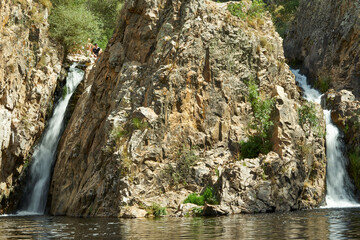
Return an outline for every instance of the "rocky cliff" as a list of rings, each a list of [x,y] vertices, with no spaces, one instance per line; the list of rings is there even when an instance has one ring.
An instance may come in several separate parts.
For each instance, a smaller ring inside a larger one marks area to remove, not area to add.
[[[337,90],[346,89],[352,91],[356,97],[360,97],[360,47],[360,2],[356,0],[335,1],[319,0],[312,1],[300,0],[300,4],[297,16],[293,25],[284,41],[284,47],[285,55],[290,61],[301,62],[304,71],[312,82],[320,88],[326,91],[329,86]]]
[[[226,213],[284,211],[318,206],[323,199],[325,191],[325,157],[323,136],[303,127],[298,124],[298,109],[303,103],[293,75],[285,63],[280,36],[275,32],[269,15],[249,20],[242,20],[231,15],[227,10],[227,4],[204,0],[169,1],[163,0],[132,0],[125,3],[118,26],[108,46],[87,78],[83,92],[61,140],[50,191],[50,213],[57,215],[82,216],[144,216],[154,203],[167,208],[168,214],[182,215],[181,203],[190,193],[203,191],[206,186],[212,186],[219,202],[219,212]],[[276,103],[272,116],[274,123],[272,134],[273,151],[253,159],[239,159],[241,148],[239,142],[247,139],[251,132],[248,127],[253,118],[252,108],[248,98],[248,88],[245,82],[255,78],[263,99],[273,97]]]
[[[7,200],[12,194],[20,174],[30,161],[32,148],[44,129],[47,112],[51,111],[52,96],[57,84],[57,79],[61,70],[61,49],[51,42],[48,37],[48,26],[47,21],[48,9],[37,1],[26,0],[24,1],[2,0],[0,4],[0,125],[0,196],[2,210],[17,204],[14,199],[9,202]]]

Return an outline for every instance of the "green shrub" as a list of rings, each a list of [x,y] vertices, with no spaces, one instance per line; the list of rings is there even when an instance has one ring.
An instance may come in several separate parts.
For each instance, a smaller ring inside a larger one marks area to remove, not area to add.
[[[358,189],[360,189],[360,147],[357,147],[356,149],[349,153],[349,158],[350,162],[349,167],[351,177],[352,177],[357,188]]]
[[[240,18],[245,19],[246,15],[243,10],[243,3],[241,2],[239,3],[234,3],[228,4],[227,8],[230,13],[235,16],[240,17]]]
[[[90,38],[94,42],[98,43],[100,48],[105,49],[108,41],[112,35],[117,23],[121,7],[122,7],[124,0],[52,0],[52,4],[54,7],[51,12],[49,20],[50,24],[50,31],[54,37],[58,40],[65,46],[67,51],[79,49],[87,43],[87,39]],[[43,5],[49,5],[47,0],[41,0]],[[70,34],[71,35],[67,37],[61,34]]]
[[[159,204],[155,203],[153,203],[152,206],[147,209],[148,214],[149,214],[155,217],[158,217],[167,215],[166,209],[165,207],[161,207]]]
[[[320,125],[320,121],[318,117],[317,116],[317,111],[313,102],[305,102],[298,110],[298,119],[299,123],[302,127],[306,134],[309,135],[311,131],[315,131],[316,135],[320,135],[324,132]]]
[[[242,2],[236,3],[230,3],[227,8],[230,13],[235,16],[239,17],[243,19],[248,18],[250,19],[262,16],[266,9],[266,4],[261,0],[253,0],[251,5],[247,12],[245,12],[243,11],[244,5]]]
[[[241,144],[241,157],[244,158],[256,158],[260,153],[265,154],[266,154],[271,151],[272,146],[269,140],[267,138],[263,143],[263,140],[259,137],[261,136],[250,136],[248,140],[245,142],[246,141],[241,141],[240,146]]]
[[[191,169],[199,160],[199,158],[195,153],[194,149],[188,149],[184,147],[178,152],[177,157],[177,162],[175,167],[174,167],[170,164],[169,163],[163,172],[164,177],[168,179],[168,181],[169,179],[171,184],[179,184],[181,183],[185,185],[191,180]]]
[[[254,121],[250,124],[250,128],[256,130],[258,135],[258,137],[259,135],[264,143],[265,139],[269,136],[269,132],[270,128],[273,124],[273,122],[271,119],[271,113],[273,109],[274,104],[274,100],[272,99],[262,99],[257,88],[258,88],[254,80],[250,79],[247,84],[248,88],[249,98],[252,108],[254,117]]]
[[[271,13],[276,30],[280,35],[284,38],[292,20],[293,20],[297,11],[297,9],[299,5],[299,0],[279,0],[274,3],[269,5],[269,8],[268,8]]]
[[[135,117],[136,118],[132,118],[131,123],[133,128],[136,129],[143,130],[149,127],[149,126],[147,122]]]
[[[66,97],[68,93],[68,89],[65,85],[62,90],[62,99],[64,100]]]
[[[184,203],[190,203],[202,206],[206,203],[205,202],[209,204],[215,205],[219,204],[215,196],[214,191],[212,187],[207,187],[202,195],[199,195],[195,193],[191,193],[184,201]]]
[[[193,209],[191,210],[193,215],[196,216],[202,216],[203,214],[203,209],[202,208],[194,207],[195,208],[191,208]]]
[[[67,52],[71,49],[81,48],[79,47],[86,45],[88,38],[95,39],[101,36],[102,28],[102,24],[96,16],[85,8],[85,6],[81,5],[67,4],[69,5],[57,5],[53,10],[49,18],[51,36],[61,42],[64,46]]]
[[[249,100],[251,104],[253,112],[254,120],[249,124],[249,128],[255,130],[255,135],[249,137],[248,141],[243,141],[240,143],[241,147],[241,158],[252,158],[257,157],[260,153],[267,154],[271,150],[270,137],[270,130],[273,125],[273,121],[271,119],[271,113],[273,109],[274,103],[274,99],[262,99],[257,88],[258,88],[253,78],[251,78],[247,83],[249,96]]]
[[[203,206],[205,202],[204,199],[205,198],[201,195],[196,194],[198,193],[191,193],[184,201],[185,205],[187,203],[197,204],[195,205]]]
[[[329,90],[331,78],[328,76],[322,77],[324,76],[320,76],[316,79],[315,84],[315,88],[319,90],[319,91],[323,93]]]

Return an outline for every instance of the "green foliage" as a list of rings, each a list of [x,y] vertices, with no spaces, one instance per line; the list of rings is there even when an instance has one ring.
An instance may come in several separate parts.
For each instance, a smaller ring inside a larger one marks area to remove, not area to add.
[[[274,99],[262,99],[259,93],[258,88],[253,78],[251,78],[247,83],[249,96],[249,100],[251,104],[253,112],[254,120],[249,124],[249,128],[255,130],[255,135],[249,137],[248,141],[241,141],[241,158],[252,158],[257,157],[260,153],[267,154],[271,150],[270,135],[270,129],[273,125],[273,121],[271,119],[271,114],[274,104]]]
[[[246,15],[244,11],[243,10],[243,3],[241,2],[239,3],[234,3],[228,4],[227,8],[230,13],[235,16],[239,17],[243,19],[245,19]]]
[[[191,193],[184,201],[184,205],[186,203],[190,203],[195,204],[201,206],[203,206],[205,202],[203,196],[199,196],[199,195],[195,193]]]
[[[62,90],[62,99],[64,100],[68,92],[68,89],[65,85]]]
[[[219,204],[215,196],[214,191],[212,187],[207,187],[204,192],[203,194],[199,195],[195,193],[191,193],[184,201],[184,203],[190,203],[202,206],[206,203],[205,202],[209,204],[215,205]]]
[[[264,2],[261,0],[253,0],[251,5],[247,12],[245,12],[243,11],[244,5],[242,2],[236,3],[230,3],[228,6],[228,11],[233,15],[241,18],[244,19],[249,18],[247,19],[257,18],[261,17],[265,11],[266,10],[266,6]]]
[[[106,46],[108,41],[111,37],[116,26],[117,21],[120,10],[123,4],[124,0],[86,0],[87,4],[90,11],[96,16],[100,19],[103,24],[104,28],[103,27],[101,36],[96,39],[94,39],[98,44],[100,48],[105,49]]]
[[[23,167],[23,169],[26,169],[29,165],[29,161],[30,163],[29,158],[28,158],[26,159],[25,159]]]
[[[148,214],[154,216],[154,217],[158,217],[167,215],[166,208],[164,207],[162,207],[158,204],[157,203],[153,203],[151,207],[147,208],[147,210]]]
[[[114,139],[117,144],[119,144],[121,140],[124,136],[128,134],[128,132],[121,127],[123,126],[117,126],[112,130],[111,135],[113,139]]]
[[[170,163],[169,163],[165,169],[164,168],[163,174],[165,178],[169,179],[171,184],[181,184],[179,183],[186,185],[191,179],[191,169],[199,160],[199,158],[195,153],[194,149],[188,149],[184,147],[183,147],[181,151],[177,154],[177,162],[174,168]]]
[[[299,0],[279,0],[274,3],[275,4],[270,4],[269,7],[269,11],[271,12],[274,24],[278,33],[284,38],[292,20],[294,19],[297,9],[299,5]]]
[[[316,79],[315,84],[315,88],[319,90],[319,91],[323,93],[327,91],[328,90],[329,90],[331,78],[328,76],[320,76]]]
[[[302,127],[307,135],[309,135],[311,131],[316,131],[315,133],[319,135],[323,132],[322,127],[321,129],[319,118],[317,117],[317,113],[314,102],[306,102],[305,104],[298,109],[298,119],[299,123]]]
[[[265,154],[266,154],[271,151],[272,146],[269,140],[267,138],[263,141],[261,137],[256,135],[257,136],[249,136],[249,139],[245,142],[246,141],[242,141],[240,142],[241,148],[241,157],[244,158],[256,158],[260,153]]]
[[[131,122],[132,126],[134,129],[143,130],[149,127],[148,123],[146,121],[142,121],[141,119],[134,117],[136,118],[132,118]]]
[[[360,189],[360,147],[357,147],[356,149],[349,153],[350,166],[349,167],[351,177],[352,177],[357,188],[358,189]]]
[[[202,216],[203,214],[203,209],[201,208],[196,207],[192,208],[192,214],[195,216]]]
[[[271,114],[274,104],[274,100],[272,99],[263,99],[261,98],[255,82],[253,79],[250,79],[247,84],[248,86],[249,99],[251,104],[254,116],[254,121],[250,124],[250,128],[256,130],[258,135],[265,143],[265,140],[268,136],[270,128],[273,124],[273,123],[270,118],[271,118]]]
[[[79,49],[87,44],[87,40],[90,39],[94,42],[98,43],[99,47],[105,49],[109,38],[110,38],[116,25],[120,10],[124,1],[122,0],[53,0],[52,2],[54,7],[49,18],[51,36],[55,38],[63,44],[67,51]],[[48,0],[41,0],[43,4],[48,5]]]
[[[50,32],[52,37],[53,37],[62,43],[67,51],[74,48],[79,48],[82,46],[86,45],[88,37],[93,39],[101,36],[102,24],[96,16],[85,8],[85,6],[81,5],[67,4],[69,5],[58,5],[53,9],[52,13],[49,18],[50,26]]]

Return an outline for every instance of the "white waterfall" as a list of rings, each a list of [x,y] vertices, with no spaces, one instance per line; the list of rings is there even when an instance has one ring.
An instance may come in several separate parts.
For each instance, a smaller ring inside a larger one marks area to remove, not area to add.
[[[331,111],[324,109],[324,113],[326,121],[326,150],[327,160],[326,183],[327,190],[326,193],[326,205],[323,207],[330,208],[359,207],[359,205],[355,200],[352,193],[354,189],[354,187],[347,173],[346,169],[348,162],[343,153],[344,146],[341,140],[339,129],[331,122]],[[301,75],[298,70],[292,70],[296,78],[296,80],[304,91],[305,99],[312,102],[320,103],[322,94],[307,84],[307,80],[305,76]]]
[[[29,176],[30,174],[29,180],[27,183],[26,190],[20,211],[17,212],[17,215],[29,215],[44,214],[45,210],[52,169],[56,155],[57,146],[62,134],[64,126],[64,119],[66,108],[72,95],[76,88],[83,78],[84,73],[82,70],[75,68],[75,64],[70,67],[66,82],[66,86],[64,86],[62,96],[56,105],[52,116],[44,133],[40,144],[35,149],[32,157],[33,161],[30,167]]]

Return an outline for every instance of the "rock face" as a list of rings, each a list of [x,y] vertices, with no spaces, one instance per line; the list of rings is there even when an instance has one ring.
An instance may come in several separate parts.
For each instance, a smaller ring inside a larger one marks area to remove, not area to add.
[[[360,121],[360,101],[355,100],[355,96],[351,92],[346,90],[341,90],[339,93],[333,90],[329,90],[322,98],[323,105],[327,108],[332,110],[331,117],[334,123],[343,131],[344,135],[344,140],[347,147],[347,151],[349,158],[349,172],[359,192],[360,188]]]
[[[360,2],[356,0],[335,1],[319,0],[312,1],[300,0],[300,4],[297,16],[293,25],[284,41],[285,56],[292,61],[301,61],[303,69],[308,76],[310,80],[320,79],[322,81],[330,81],[330,86],[337,90],[346,89],[352,91],[356,97],[360,97],[360,29]]]
[[[62,58],[60,49],[49,41],[47,20],[48,10],[38,2],[2,0],[0,4],[0,194],[1,206],[3,210],[16,204],[15,200],[6,201],[11,197],[19,175],[30,160],[32,148],[44,129],[47,112],[51,107],[52,96],[57,84],[57,79],[61,70],[61,64]]]
[[[293,76],[285,62],[280,38],[274,29],[269,15],[250,23],[233,16],[227,11],[226,4],[203,0],[172,1],[134,0],[125,3],[117,29],[108,46],[89,75],[82,94],[61,140],[50,191],[51,214],[77,216],[136,216],[137,209],[148,208],[155,203],[167,209],[169,215],[175,214],[179,206],[189,193],[202,191],[206,186],[214,186],[215,193],[221,205],[218,209],[225,213],[279,211],[319,206],[324,196],[325,190],[325,157],[323,137],[310,132],[306,133],[298,123],[297,108],[303,104]],[[274,151],[254,159],[246,159],[239,161],[240,141],[247,139],[249,132],[247,127],[252,118],[251,104],[247,100],[248,90],[245,82],[251,78],[257,78],[262,97],[267,98],[274,97],[276,104],[273,115],[274,127],[272,139]]]

